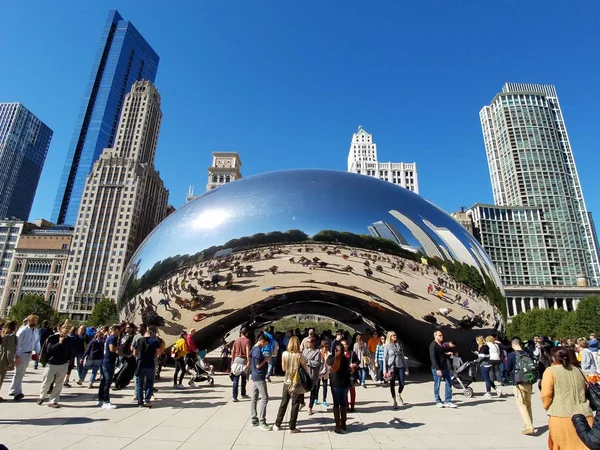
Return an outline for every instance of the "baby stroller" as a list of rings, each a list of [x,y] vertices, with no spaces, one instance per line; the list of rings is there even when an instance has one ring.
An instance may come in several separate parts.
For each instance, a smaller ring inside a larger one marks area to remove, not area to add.
[[[456,371],[452,371],[452,378],[451,376],[452,385],[454,388],[463,390],[463,395],[468,398],[472,397],[474,393],[473,389],[469,387],[472,382],[473,377],[472,375],[477,363],[476,361],[467,361],[460,366]]]
[[[189,370],[192,371],[192,376],[188,384],[191,387],[195,387],[195,383],[207,381],[210,386],[214,386],[214,379],[209,372],[210,368],[208,364],[202,359],[197,359],[190,355],[186,355],[186,365]]]

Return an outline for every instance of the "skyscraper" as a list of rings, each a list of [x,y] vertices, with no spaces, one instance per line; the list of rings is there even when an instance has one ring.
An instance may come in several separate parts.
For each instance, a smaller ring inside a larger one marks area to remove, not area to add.
[[[20,103],[0,103],[0,218],[17,218],[23,220],[28,220],[37,187],[53,133],[51,129],[42,122]]]
[[[373,140],[372,135],[364,130],[363,126],[359,126],[358,131],[353,136],[348,155],[348,162],[347,171],[354,173],[361,174],[381,179],[410,190],[416,193],[419,192],[416,163],[397,163],[387,162],[383,163],[378,161],[377,152],[377,147]]]
[[[87,176],[104,149],[114,145],[119,117],[125,96],[137,80],[155,81],[159,61],[159,57],[130,21],[123,19],[117,11],[113,10],[109,14],[102,36],[100,45],[92,69],[65,163],[52,213],[52,221],[59,224],[66,223],[74,225]]]
[[[495,204],[500,206],[517,207],[538,207],[543,218],[542,243],[528,242],[529,246],[543,245],[548,259],[539,262],[542,266],[547,264],[549,284],[559,286],[576,286],[578,275],[585,274],[594,286],[600,284],[600,268],[590,223],[565,124],[554,86],[533,84],[507,83],[490,104],[481,110],[480,115]],[[546,275],[546,269],[540,265],[541,274]]]
[[[167,215],[168,192],[154,166],[155,155],[162,115],[160,108],[160,96],[153,84],[147,81],[138,81],[132,87],[131,92],[127,95],[115,139],[115,147],[105,149],[87,178],[76,222],[66,275],[59,302],[59,310],[68,313],[75,319],[87,319],[96,303],[103,299],[116,299],[123,270],[134,252],[143,240]]]

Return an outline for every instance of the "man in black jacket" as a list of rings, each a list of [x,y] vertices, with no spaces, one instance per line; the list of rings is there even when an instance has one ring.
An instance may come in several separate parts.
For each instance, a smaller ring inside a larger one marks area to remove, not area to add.
[[[456,404],[452,403],[452,390],[451,375],[448,367],[446,355],[442,345],[443,341],[443,336],[442,331],[436,330],[434,333],[434,340],[430,345],[429,349],[432,372],[434,380],[434,395],[437,407],[441,408],[445,407],[450,408],[457,408]],[[440,397],[439,391],[442,378],[446,382],[445,393],[445,400],[443,403]]]
[[[68,367],[73,355],[73,346],[69,334],[72,327],[67,321],[60,329],[59,333],[54,334],[48,338],[44,356],[47,361],[45,369],[39,398],[37,404],[42,405],[51,385],[53,385],[50,395],[49,406],[55,408],[59,407],[58,403],[63,386],[64,379],[67,375]]]
[[[43,348],[44,344],[48,338],[49,337],[54,333],[49,321],[45,319],[42,323],[42,327],[39,328],[40,348],[40,349]],[[38,357],[34,362],[34,369],[38,369],[39,361],[39,355],[37,355]]]

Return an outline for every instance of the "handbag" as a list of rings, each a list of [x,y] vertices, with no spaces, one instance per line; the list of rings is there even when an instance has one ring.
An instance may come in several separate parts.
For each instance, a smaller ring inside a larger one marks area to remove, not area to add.
[[[300,366],[294,372],[289,379],[288,386],[288,391],[290,395],[297,395],[304,394],[306,391],[303,385],[302,385],[299,372]]]
[[[390,381],[393,379],[394,375],[394,370],[389,370],[383,374],[383,376],[384,380],[389,382]]]
[[[362,360],[363,364],[369,366],[371,362],[371,358],[369,356],[363,355]]]
[[[584,379],[587,386],[586,393],[586,397],[589,402],[590,406],[593,411],[597,411],[600,410],[600,387],[597,383],[593,383],[589,382],[583,373],[580,369],[578,369]]]
[[[300,383],[306,392],[310,392],[311,391],[313,387],[313,383],[312,379],[306,370],[301,366],[299,366],[297,370],[298,376],[300,380]]]
[[[246,365],[246,361],[242,358],[236,357],[234,361],[231,365],[230,371],[231,375],[236,376],[238,376],[242,374],[245,370]]]

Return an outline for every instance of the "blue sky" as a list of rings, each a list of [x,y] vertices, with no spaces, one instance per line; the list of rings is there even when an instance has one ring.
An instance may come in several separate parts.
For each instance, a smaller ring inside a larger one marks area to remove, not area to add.
[[[384,1],[234,0],[81,2],[73,0],[5,2],[1,10],[5,19],[0,27],[0,101],[20,101],[55,131],[30,219],[49,217],[74,126],[108,10],[115,7],[138,28],[161,57],[156,83],[162,95],[163,120],[156,162],[175,206],[182,206],[189,185],[194,183],[197,192],[203,192],[213,150],[239,151],[245,176],[287,168],[324,168],[345,170],[351,136],[360,123],[374,135],[381,161],[417,161],[421,194],[449,212],[476,202],[493,201],[478,114],[507,81],[556,84],[588,206],[600,218],[600,200],[595,180],[600,139],[599,86],[600,3],[545,1]]]

